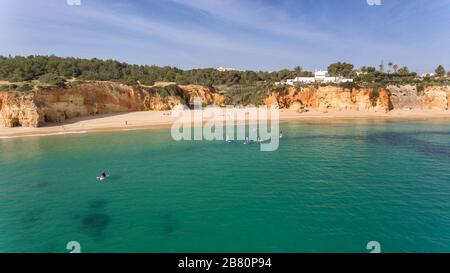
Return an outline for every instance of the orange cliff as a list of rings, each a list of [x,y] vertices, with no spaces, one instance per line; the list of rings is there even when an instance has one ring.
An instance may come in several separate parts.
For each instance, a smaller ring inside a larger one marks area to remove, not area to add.
[[[450,86],[428,86],[423,88],[423,90],[419,90],[414,86],[388,86],[384,88],[360,87],[362,88],[348,88],[329,85],[331,86],[323,86],[289,87],[277,93],[273,93],[264,100],[265,105],[270,107],[283,108],[294,110],[301,112],[306,108],[322,111],[333,110],[342,110],[371,111],[385,113],[395,109],[407,110],[420,109],[448,110],[450,106]]]
[[[65,87],[55,87],[37,90],[29,93],[17,92],[0,92],[0,122],[6,127],[22,126],[27,127],[38,127],[47,122],[60,122],[74,117],[119,112],[158,110],[169,110],[178,105],[186,105],[192,102],[195,97],[200,97],[204,105],[213,105],[222,106],[225,100],[223,96],[217,93],[211,88],[197,85],[173,86],[174,94],[161,94],[151,87],[129,86],[124,84],[108,82],[84,82],[70,84]]]
[[[304,108],[316,109],[320,111],[326,111],[327,109],[340,110],[354,110],[358,111],[367,110],[371,110],[381,112],[387,112],[393,108],[390,103],[388,90],[383,89],[375,90],[371,88],[350,88],[352,89],[334,86],[308,86],[299,88],[289,87],[278,93],[273,93],[270,97],[265,100],[265,104],[272,107],[287,108],[294,110],[299,110],[295,105],[301,106],[300,110]]]
[[[169,84],[150,86],[131,86],[123,84],[110,82],[79,82],[69,84],[65,87],[40,88],[31,92],[0,92],[0,124],[9,127],[21,126],[26,127],[38,127],[48,122],[61,122],[74,117],[121,112],[160,110],[169,110],[178,105],[191,105],[195,97],[200,97],[203,105],[209,105],[224,106],[226,97],[216,92],[214,88],[197,85],[181,85]],[[450,107],[450,86],[429,86],[418,88],[412,85],[394,86],[389,86],[382,88],[363,87],[359,88],[347,88],[333,85],[323,86],[287,87],[276,93],[272,93],[264,99],[264,104],[271,107],[290,109],[299,112],[311,109],[325,112],[329,110],[351,111],[370,111],[384,113],[397,109],[404,110],[424,110],[428,109],[447,111]]]

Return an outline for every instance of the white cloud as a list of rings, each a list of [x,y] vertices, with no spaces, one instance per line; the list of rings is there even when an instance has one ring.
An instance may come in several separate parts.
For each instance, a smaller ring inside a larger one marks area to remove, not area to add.
[[[0,14],[8,10],[0,19],[0,30],[8,38],[2,45],[1,52],[16,54],[20,52],[38,53],[44,52],[69,54],[78,50],[75,45],[83,47],[84,55],[118,57],[128,60],[151,63],[157,60],[159,65],[169,64],[184,67],[207,66],[228,66],[253,69],[275,69],[295,66],[299,64],[307,69],[324,68],[328,63],[339,60],[368,65],[371,60],[378,62],[382,59],[392,58],[395,62],[406,65],[412,62],[412,56],[419,56],[421,52],[433,52],[434,56],[439,55],[438,51],[426,51],[431,48],[438,48],[440,42],[449,44],[447,39],[424,41],[413,46],[407,41],[415,36],[396,35],[396,29],[388,30],[379,29],[404,22],[412,14],[418,14],[417,5],[404,7],[403,12],[395,12],[397,5],[382,13],[382,17],[378,18],[376,14],[360,18],[358,26],[347,25],[353,31],[335,32],[345,24],[336,19],[334,25],[317,30],[318,24],[324,25],[328,23],[327,13],[320,13],[322,17],[315,22],[307,21],[311,16],[293,1],[289,3],[295,7],[295,13],[290,6],[270,3],[256,0],[170,0],[138,6],[132,2],[83,1],[80,7],[70,7],[62,0],[37,1],[25,0],[20,1],[0,0]],[[428,7],[421,12],[426,13],[429,21],[434,13],[442,16],[443,4]],[[139,12],[143,7],[154,8],[153,13]],[[380,25],[371,25],[374,19],[380,20]],[[425,34],[433,38],[434,33],[430,32]],[[380,34],[389,31],[389,35]],[[346,23],[353,23],[349,18]]]
[[[269,32],[269,33],[284,36],[296,40],[301,40],[314,41],[330,39],[333,35],[322,30],[315,29],[301,20],[301,13],[294,18],[288,14],[284,9],[275,9],[271,6],[265,5],[259,1],[233,0],[212,1],[210,0],[167,0],[178,4],[200,10],[214,17],[219,18],[229,23],[236,24],[241,26]]]

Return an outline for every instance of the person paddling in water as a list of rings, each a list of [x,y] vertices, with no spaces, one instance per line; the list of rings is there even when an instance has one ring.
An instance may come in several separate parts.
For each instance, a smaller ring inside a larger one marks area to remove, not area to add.
[[[97,177],[98,180],[102,181],[107,177],[110,175],[104,171],[103,171],[100,176]]]

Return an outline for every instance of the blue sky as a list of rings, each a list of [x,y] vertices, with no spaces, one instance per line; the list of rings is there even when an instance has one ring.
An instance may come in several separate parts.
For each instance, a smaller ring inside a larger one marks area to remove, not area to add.
[[[320,69],[335,61],[351,62],[357,67],[364,65],[378,65],[383,59],[385,63],[391,61],[419,72],[433,71],[439,63],[450,69],[450,0],[381,0],[381,6],[369,6],[366,0],[161,0],[81,0],[81,6],[69,6],[65,0],[1,0],[0,5],[0,55],[54,54],[60,56],[71,56],[92,58],[111,59],[140,64],[170,65],[182,68],[197,68],[222,66],[256,70],[276,70],[299,65],[308,70]]]

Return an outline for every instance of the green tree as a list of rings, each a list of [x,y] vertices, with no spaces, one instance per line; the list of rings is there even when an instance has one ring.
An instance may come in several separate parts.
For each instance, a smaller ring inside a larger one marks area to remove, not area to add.
[[[435,70],[436,76],[441,77],[445,76],[446,72],[443,66],[441,65],[439,65]]]
[[[387,70],[388,74],[390,73],[393,66],[393,64],[394,63],[390,62],[388,64],[388,72]]]
[[[28,83],[24,83],[23,85],[16,88],[16,91],[24,92],[28,92],[32,90],[33,88],[33,86],[32,85]]]
[[[351,64],[343,62],[338,62],[336,63],[330,64],[328,67],[328,72],[331,76],[335,76],[350,77],[353,73],[354,64]]]
[[[49,74],[45,74],[39,77],[39,81],[43,83],[51,85],[64,86],[66,82],[67,81],[63,78],[65,77],[57,76],[58,75],[51,73],[47,73]]]
[[[294,66],[294,71],[296,74],[296,75],[300,76],[302,74],[303,70],[304,69],[300,66],[296,66],[295,68]]]
[[[401,75],[405,76],[410,74],[410,72],[408,68],[408,67],[405,66],[399,69],[398,70],[398,74]]]
[[[369,67],[364,66],[360,68],[360,71],[363,73],[373,73],[377,70],[376,69],[375,67],[367,66]]]

